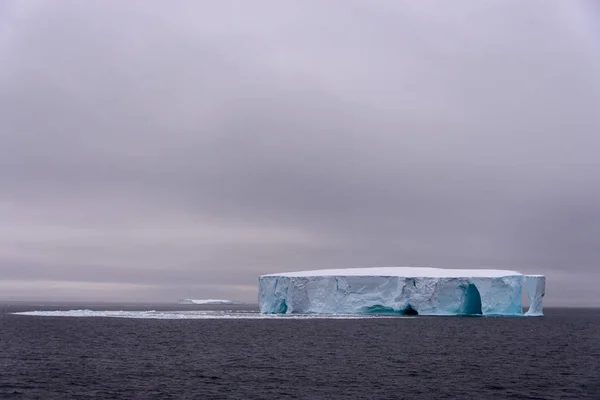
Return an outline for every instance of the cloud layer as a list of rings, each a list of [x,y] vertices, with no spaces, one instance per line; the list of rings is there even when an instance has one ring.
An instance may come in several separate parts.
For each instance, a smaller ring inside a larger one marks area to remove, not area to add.
[[[599,305],[594,284],[600,281],[600,158],[600,39],[599,10],[594,2],[408,3],[394,2],[246,1],[199,2],[194,1],[56,1],[4,2],[0,8],[0,224],[0,299],[172,300],[181,297],[223,297],[254,301],[258,274],[301,269],[388,265],[513,269],[548,275],[548,304]]]

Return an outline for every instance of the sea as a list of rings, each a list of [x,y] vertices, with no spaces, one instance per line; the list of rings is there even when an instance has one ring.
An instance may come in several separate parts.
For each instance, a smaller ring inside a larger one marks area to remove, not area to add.
[[[262,316],[255,305],[235,305],[0,303],[0,399],[384,399],[600,399],[600,309],[546,308],[544,317],[406,317],[398,316],[366,317],[344,316],[333,318],[302,316]]]

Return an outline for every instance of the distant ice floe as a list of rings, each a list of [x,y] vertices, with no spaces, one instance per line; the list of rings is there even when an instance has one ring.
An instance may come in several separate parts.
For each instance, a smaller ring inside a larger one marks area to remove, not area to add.
[[[216,299],[180,299],[177,304],[184,304],[207,305],[242,305],[247,303],[239,301],[234,300]]]
[[[119,318],[142,319],[164,319],[168,320],[201,319],[251,319],[260,320],[265,319],[288,320],[325,319],[359,319],[382,318],[398,318],[393,316],[371,315],[289,315],[261,314],[257,312],[221,311],[112,311],[99,311],[82,309],[80,310],[54,311],[35,311],[17,312],[12,314],[18,315],[48,317],[100,317]]]

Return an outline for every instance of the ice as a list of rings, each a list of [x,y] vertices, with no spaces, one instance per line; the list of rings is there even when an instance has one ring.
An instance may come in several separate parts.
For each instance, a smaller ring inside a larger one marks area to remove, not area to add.
[[[523,315],[521,299],[524,275],[516,271],[482,269],[476,270],[398,267],[337,269],[306,271],[264,275],[259,278],[259,305],[261,313],[270,314],[389,314],[449,315],[483,315],[512,316]]]
[[[367,268],[329,269],[290,272],[262,275],[266,277],[271,276],[306,277],[311,276],[389,276],[412,277],[436,277],[459,278],[467,276],[470,277],[500,277],[512,275],[522,275],[520,272],[508,270],[486,269],[446,269],[426,267],[371,267]]]
[[[528,316],[543,316],[543,298],[545,294],[545,277],[541,275],[526,275],[524,278],[525,288],[528,296],[530,307],[526,314]]]
[[[386,316],[376,315],[298,315],[276,314],[261,314],[257,312],[223,311],[114,311],[108,311],[80,309],[82,310],[50,311],[36,311],[16,312],[12,314],[19,315],[41,317],[66,317],[89,318],[95,317],[114,318],[147,319],[181,320],[210,319],[230,320],[247,319],[265,319],[288,320],[325,319],[354,319],[377,318],[390,318]]]
[[[180,299],[177,304],[185,304],[208,305],[217,305],[221,304],[228,305],[240,305],[245,303],[239,301],[219,299]]]

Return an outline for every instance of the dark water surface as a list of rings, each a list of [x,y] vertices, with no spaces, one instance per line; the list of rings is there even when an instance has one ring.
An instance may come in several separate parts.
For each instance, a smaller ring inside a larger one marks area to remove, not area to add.
[[[80,318],[12,315],[16,311],[85,309],[100,310],[205,310],[207,306],[23,305],[0,304],[0,399],[397,399],[600,399],[600,309],[548,309],[544,318],[426,317],[377,319],[143,319],[87,317]],[[235,306],[235,311],[254,312],[254,307]],[[232,310],[232,306],[216,307],[218,311]]]

